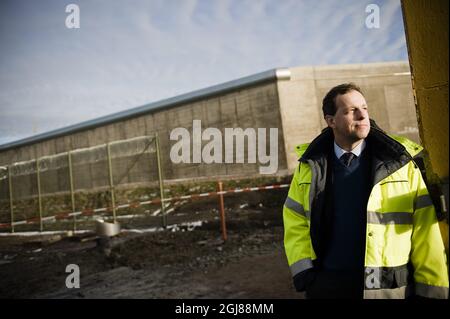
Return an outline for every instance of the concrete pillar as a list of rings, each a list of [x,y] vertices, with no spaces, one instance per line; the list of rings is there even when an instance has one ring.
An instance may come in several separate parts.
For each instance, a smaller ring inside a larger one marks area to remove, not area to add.
[[[298,157],[295,152],[295,146],[301,143],[305,143],[309,142],[320,133],[321,128],[320,123],[321,115],[317,107],[319,101],[317,100],[313,67],[291,68],[291,79],[288,81],[277,81],[281,118],[283,130],[284,142],[288,170],[292,172],[298,163]]]

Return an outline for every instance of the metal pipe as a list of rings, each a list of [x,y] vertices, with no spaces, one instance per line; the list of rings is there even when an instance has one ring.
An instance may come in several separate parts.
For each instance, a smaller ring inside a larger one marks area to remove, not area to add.
[[[113,178],[112,167],[110,151],[110,143],[107,143],[107,152],[108,162],[109,176],[110,186],[111,196],[113,215],[113,222],[116,223],[116,215],[115,198],[115,194]]]
[[[160,157],[159,140],[158,134],[156,132],[155,136],[156,150],[157,159],[158,173],[160,191],[161,209],[162,217],[163,227],[166,228],[167,224],[165,213],[164,204],[164,189],[163,182],[162,169],[162,165]]]
[[[41,193],[40,174],[39,164],[39,160],[37,157],[36,162],[36,170],[38,194],[39,215],[40,232],[44,231],[43,230],[42,211],[42,202]]]
[[[9,191],[10,207],[11,225],[11,232],[14,233],[14,219],[13,200],[13,195],[12,182],[11,169],[11,165],[9,165],[8,168],[8,177]]]
[[[71,151],[68,151],[68,158],[69,176],[70,188],[71,200],[72,212],[74,213],[75,211],[75,205],[74,190],[73,179],[72,160],[72,156]],[[73,218],[73,230],[75,233],[76,229],[76,217],[74,214]]]
[[[220,180],[218,183],[218,188],[220,193],[219,196],[220,214],[221,224],[222,236],[224,241],[228,240],[227,239],[227,235],[225,218],[224,203],[223,194],[221,193],[223,189],[223,184]]]

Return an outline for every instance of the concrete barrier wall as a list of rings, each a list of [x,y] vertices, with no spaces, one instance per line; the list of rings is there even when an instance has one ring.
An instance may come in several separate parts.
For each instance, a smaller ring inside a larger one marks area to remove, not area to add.
[[[183,179],[204,176],[237,175],[259,174],[259,163],[247,164],[248,160],[247,154],[234,155],[244,157],[245,164],[222,164],[186,163],[176,164],[172,163],[169,156],[171,147],[177,142],[170,140],[170,133],[174,128],[181,127],[186,128],[190,133],[192,142],[192,132],[193,120],[201,120],[202,129],[213,127],[221,130],[223,143],[225,136],[225,128],[256,128],[267,128],[267,137],[269,128],[278,128],[278,147],[279,169],[286,169],[284,146],[276,83],[272,82],[242,89],[217,96],[143,115],[133,118],[41,142],[5,151],[0,153],[0,165],[6,164],[69,151],[74,149],[85,148],[119,140],[129,139],[134,137],[158,133],[160,140],[160,145],[164,179]],[[148,156],[136,163],[134,169],[124,176],[133,158],[120,158],[112,160],[115,180],[121,176],[121,183],[129,183],[140,182],[144,179],[148,181],[157,181],[158,175],[156,156]],[[108,178],[107,161],[103,160],[87,164],[75,165],[77,155],[74,155],[74,165],[73,169],[75,189],[86,189],[104,186]],[[57,180],[58,172],[47,172],[45,176],[52,185],[45,185],[45,189],[53,190],[58,184]],[[29,194],[31,189],[29,183],[22,183],[14,186],[14,192],[22,195]],[[225,160],[225,146],[222,142],[222,159]],[[65,178],[62,184],[67,191],[67,182]],[[35,176],[29,176],[29,180],[35,180]],[[202,146],[206,145],[209,141],[203,141]],[[248,149],[247,140],[244,149]],[[47,183],[41,177],[42,183]],[[6,196],[6,191],[1,193]]]

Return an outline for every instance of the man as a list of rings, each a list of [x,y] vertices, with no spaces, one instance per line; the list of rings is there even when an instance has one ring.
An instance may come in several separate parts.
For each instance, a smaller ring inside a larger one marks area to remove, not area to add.
[[[284,241],[286,254],[297,291],[306,291],[306,298],[405,298],[414,295],[432,298],[448,298],[448,274],[445,251],[434,208],[419,169],[413,159],[423,148],[408,139],[386,135],[369,117],[368,107],[360,88],[352,83],[332,87],[323,100],[323,113],[328,127],[309,144],[296,146],[299,159],[283,210],[285,232]]]

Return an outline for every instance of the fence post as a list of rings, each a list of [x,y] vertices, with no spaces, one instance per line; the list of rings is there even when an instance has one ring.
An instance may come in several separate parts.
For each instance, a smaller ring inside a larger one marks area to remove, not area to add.
[[[11,232],[14,233],[14,219],[13,200],[13,195],[12,182],[11,169],[11,165],[9,165],[8,168],[8,176],[9,192],[10,206],[11,224]]]
[[[223,240],[226,241],[227,239],[227,235],[225,218],[224,203],[223,194],[221,193],[223,189],[223,183],[220,181],[218,182],[219,196],[220,211],[221,227]]]
[[[37,158],[36,161],[36,169],[37,179],[38,197],[39,212],[39,216],[40,232],[44,231],[43,230],[42,213],[42,203],[41,192],[40,175],[39,162],[39,158]]]
[[[158,173],[160,191],[161,209],[163,227],[166,228],[167,224],[164,206],[164,189],[163,182],[162,169],[162,165],[160,157],[159,140],[158,134],[156,132],[155,136],[156,152],[157,157]]]
[[[108,162],[109,176],[110,186],[111,196],[113,215],[113,222],[116,223],[116,217],[115,198],[115,194],[113,178],[112,167],[110,149],[110,143],[107,143],[107,152]]]
[[[72,213],[76,212],[75,211],[75,205],[74,190],[73,179],[72,160],[72,156],[71,151],[68,151],[68,159],[69,173],[70,191],[71,197],[71,201]],[[77,216],[73,215],[73,230],[75,233],[76,229],[76,217]]]

